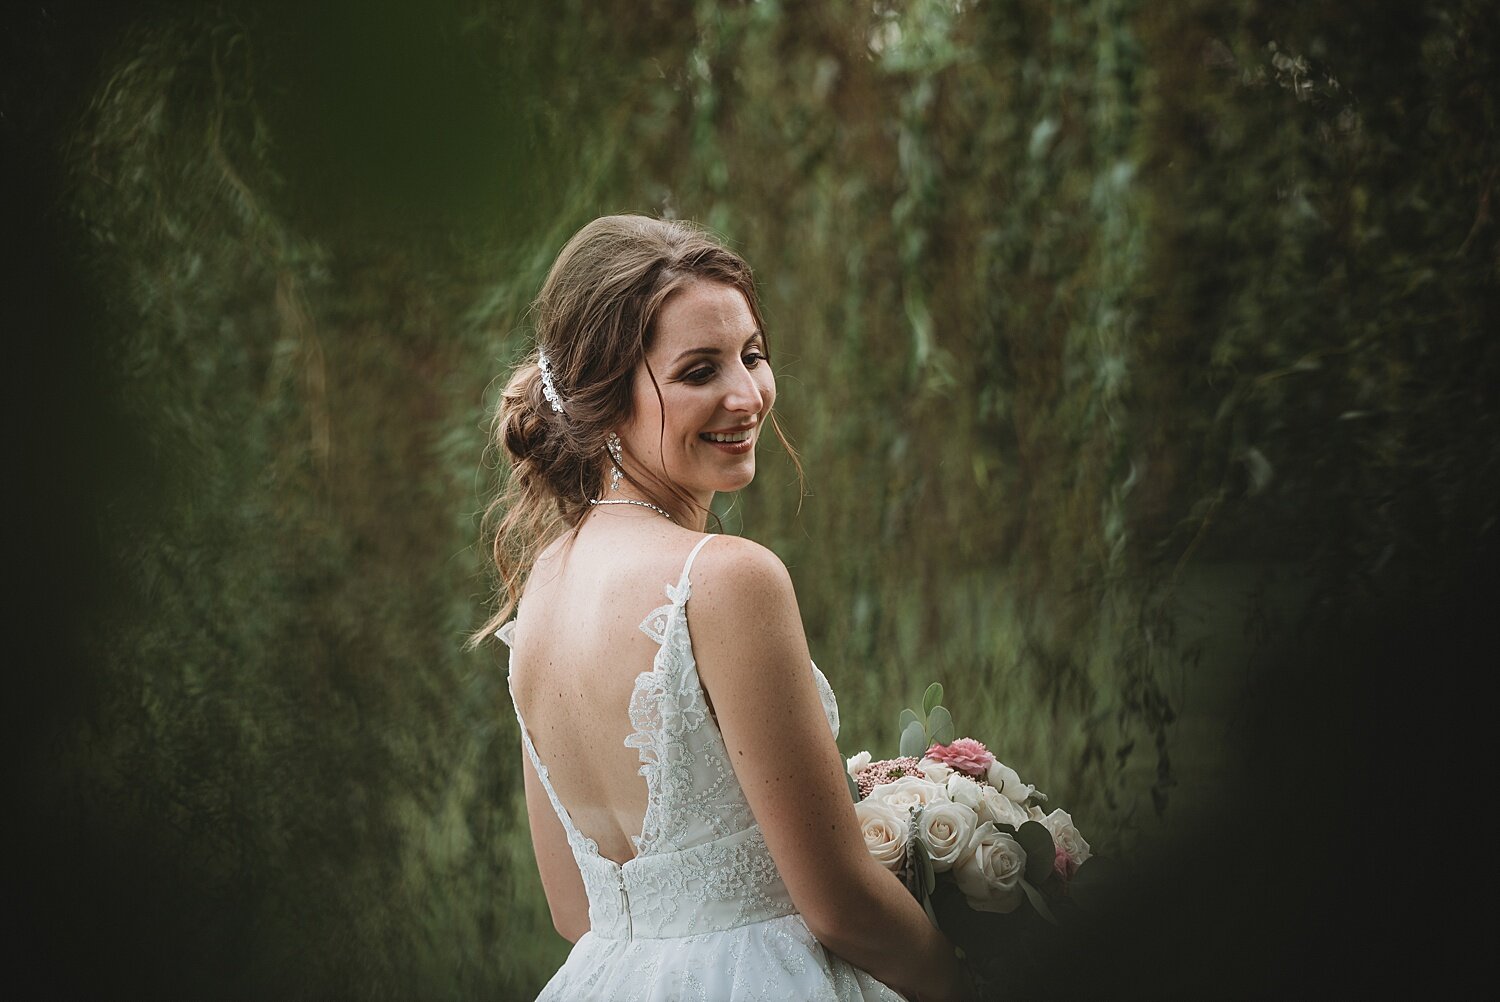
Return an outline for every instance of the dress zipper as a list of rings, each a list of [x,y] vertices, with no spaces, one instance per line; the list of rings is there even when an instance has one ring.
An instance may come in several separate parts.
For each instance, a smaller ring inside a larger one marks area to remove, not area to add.
[[[622,868],[617,867],[616,871],[621,900],[621,908],[627,924],[627,940],[633,940],[633,921],[631,916],[629,899],[625,884]]]

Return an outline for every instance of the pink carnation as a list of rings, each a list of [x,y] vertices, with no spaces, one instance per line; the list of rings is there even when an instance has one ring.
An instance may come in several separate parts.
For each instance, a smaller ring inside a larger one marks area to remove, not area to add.
[[[897,759],[875,761],[865,767],[854,777],[861,799],[867,797],[876,786],[886,784],[908,775],[921,775],[918,759],[911,757],[895,758]]]
[[[1058,844],[1055,848],[1054,869],[1059,876],[1066,882],[1075,874],[1079,866],[1070,859],[1062,846]]]
[[[971,738],[964,737],[956,740],[946,746],[934,743],[925,753],[926,757],[947,765],[956,770],[981,779],[985,778],[990,765],[995,762],[995,758],[983,744]]]

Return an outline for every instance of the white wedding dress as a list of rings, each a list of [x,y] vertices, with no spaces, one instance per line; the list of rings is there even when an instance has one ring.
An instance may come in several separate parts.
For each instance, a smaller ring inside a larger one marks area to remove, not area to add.
[[[709,713],[692,654],[687,615],[692,561],[711,536],[704,537],[689,555],[677,585],[666,585],[668,603],[652,611],[640,627],[660,645],[650,670],[638,675],[628,709],[633,729],[625,744],[638,749],[649,796],[641,835],[633,840],[637,855],[622,865],[600,855],[596,843],[578,831],[557,796],[516,705],[524,746],[567,836],[588,894],[590,927],[540,994],[538,1001],[618,1000],[622,1002],[821,1002],[825,1000],[904,1000],[900,994],[822,947],[794,907],[734,773],[717,725]],[[834,737],[839,727],[837,704],[825,677],[814,665],[813,673]],[[497,633],[510,646],[513,621]]]

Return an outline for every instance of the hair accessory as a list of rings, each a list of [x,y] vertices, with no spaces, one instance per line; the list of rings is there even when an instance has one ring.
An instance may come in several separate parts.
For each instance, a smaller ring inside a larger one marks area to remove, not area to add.
[[[647,501],[634,499],[623,498],[621,499],[590,499],[589,504],[592,506],[625,504],[646,507],[671,520],[671,514],[657,505]]]
[[[563,412],[563,400],[555,385],[550,362],[543,350],[538,352],[538,363],[541,373],[544,396],[553,411],[559,413]]]
[[[621,441],[617,433],[610,432],[606,441],[606,449],[612,460],[610,491],[612,493],[618,490],[622,474],[623,454]]]

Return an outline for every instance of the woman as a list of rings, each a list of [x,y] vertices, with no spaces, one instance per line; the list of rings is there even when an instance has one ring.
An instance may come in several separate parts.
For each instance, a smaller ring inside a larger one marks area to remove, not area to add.
[[[772,418],[776,387],[750,269],[740,258],[686,223],[614,215],[591,222],[565,245],[534,304],[539,355],[516,370],[499,403],[495,434],[513,469],[487,523],[504,589],[495,631],[510,647],[510,690],[521,727],[526,798],[536,859],[555,926],[575,947],[541,999],[897,999],[894,989],[924,1001],[958,998],[962,975],[951,946],[896,878],[868,856],[835,748],[837,708],[825,679],[811,663],[789,575],[772,552],[746,539],[704,534],[714,493],[742,489],[754,476],[756,448]]]

